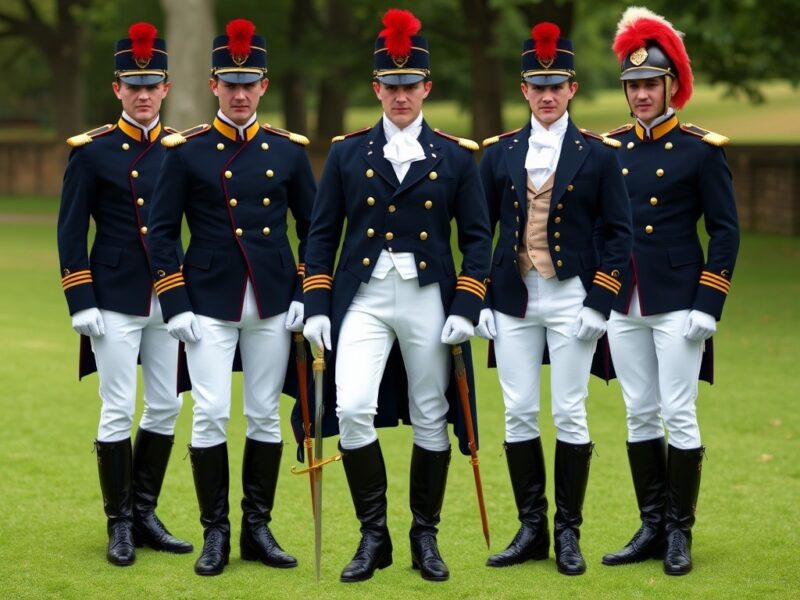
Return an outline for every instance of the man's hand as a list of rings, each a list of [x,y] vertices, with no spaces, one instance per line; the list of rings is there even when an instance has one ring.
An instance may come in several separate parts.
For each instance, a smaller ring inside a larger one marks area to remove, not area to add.
[[[304,327],[303,323],[304,315],[304,305],[302,302],[292,301],[288,309],[285,321],[285,328],[291,332],[298,332],[303,331]]]
[[[72,316],[72,327],[78,334],[94,337],[99,337],[103,335],[105,330],[103,318],[98,308],[94,307],[75,312]]]
[[[584,341],[597,341],[605,333],[607,324],[604,315],[598,311],[584,305],[579,312],[574,327],[573,332],[577,339]]]
[[[445,322],[441,335],[441,342],[445,344],[456,345],[467,341],[474,333],[474,328],[471,321],[462,316],[456,315],[450,315]]]
[[[474,332],[479,336],[488,340],[494,340],[497,334],[495,321],[492,309],[486,308],[481,310],[479,318],[479,322]]]
[[[709,339],[716,332],[716,321],[713,316],[698,310],[691,310],[687,317],[683,335],[687,339],[691,341],[699,341]]]
[[[200,326],[195,314],[190,311],[186,311],[173,316],[167,323],[167,330],[173,338],[186,343],[193,343],[199,341],[202,337]]]
[[[330,318],[326,315],[316,315],[311,317],[307,320],[303,329],[303,335],[310,343],[315,348],[326,349],[330,351],[332,349],[331,340],[331,325]]]

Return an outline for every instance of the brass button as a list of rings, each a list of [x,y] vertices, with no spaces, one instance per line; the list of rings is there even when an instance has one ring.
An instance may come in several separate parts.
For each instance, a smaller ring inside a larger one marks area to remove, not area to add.
[[[610,274],[614,279],[619,278],[620,274],[620,271],[617,269],[613,269]]]
[[[236,228],[235,231],[236,236],[241,237],[243,234],[243,230],[240,228]]]
[[[431,210],[430,209],[432,208],[433,204],[431,200],[427,200],[424,204],[425,209]]]
[[[385,234],[385,238],[387,241],[391,241],[394,237],[393,233],[392,232],[388,232]]]
[[[559,267],[563,267],[563,261],[559,259],[558,261],[557,259],[556,265]]]
[[[388,210],[390,213],[394,213],[396,210],[396,209],[395,205],[390,205],[388,206]]]
[[[427,267],[427,263],[424,261],[420,261],[418,266],[420,270],[425,270]]]
[[[513,191],[515,190],[515,186],[512,184],[510,189]]]
[[[651,225],[647,225],[645,228],[645,232],[648,234],[652,234],[654,230],[654,229]]]
[[[560,245],[555,245],[554,248],[555,252],[560,252],[561,250],[561,249]]]
[[[629,170],[626,168],[622,168],[622,174],[625,176],[629,174]]]
[[[267,150],[269,149],[269,144],[265,142],[264,141],[261,145],[261,149],[266,151]]]
[[[559,239],[561,236],[560,231],[559,233],[558,231],[554,233],[554,237],[555,239]]]
[[[145,202],[143,198],[139,197],[136,202],[138,206],[143,206]]]
[[[660,168],[656,171],[657,178],[658,177],[662,177],[664,174],[664,170]]]
[[[650,203],[652,206],[656,206],[658,204],[658,200],[656,196],[650,198]]]
[[[519,231],[515,231],[515,237],[518,238],[519,238]]]
[[[142,226],[140,229],[140,233],[143,235],[147,234],[148,230],[149,229],[145,226]]]
[[[513,247],[514,252],[517,252],[518,250],[518,246],[515,244]]]
[[[569,184],[566,189],[571,192],[572,191],[574,190],[574,186],[573,184]]]
[[[159,278],[162,278],[166,276],[166,272],[164,270],[160,269],[156,271]]]
[[[514,218],[516,218],[516,222],[519,223],[520,221],[520,219],[518,215]]]
[[[262,230],[263,235],[267,236],[270,235],[271,231],[269,227],[264,227]]]
[[[230,179],[232,178],[233,174],[230,170],[226,170],[224,173],[225,178]]]
[[[427,232],[423,231],[419,233],[419,238],[423,241],[427,240],[428,236]]]
[[[561,223],[561,217],[555,217],[554,222],[557,224]]]
[[[121,145],[121,148],[124,150],[128,150],[130,147],[128,143],[126,142]]]
[[[367,169],[366,173],[366,177],[371,178],[374,176],[374,171],[371,169]]]
[[[216,149],[220,151],[224,150],[225,147],[223,143],[222,144],[221,142],[216,145]]]
[[[232,207],[236,207],[238,203],[238,201],[234,198],[233,198],[229,200],[229,205]]]
[[[66,269],[63,269],[63,275],[66,276],[70,274],[71,272],[68,268],[64,268]]]
[[[366,257],[362,259],[362,264],[365,268],[366,267],[370,265],[370,259],[367,257]]]
[[[556,209],[558,210],[562,210],[564,207],[563,203],[559,203],[556,205]]]
[[[665,145],[665,149],[667,150],[671,150],[673,147],[673,146],[672,142],[667,142]]]
[[[632,149],[634,146],[634,142],[631,141],[627,143],[627,149]]]
[[[375,204],[375,200],[373,196],[372,198],[371,196],[367,198],[367,203],[369,206],[373,206]]]
[[[272,169],[268,169],[265,174],[267,176],[265,177],[271,178],[274,176],[274,172]]]
[[[518,208],[519,208],[519,203],[518,201],[514,201],[514,205],[513,203],[515,209]]]
[[[271,202],[270,198],[266,197],[264,199],[263,197],[262,203],[265,207],[269,206]]]
[[[436,171],[431,171],[428,176],[430,180],[434,181],[435,180],[438,178],[438,175]]]
[[[137,170],[133,170],[132,172],[131,170],[131,177],[136,178],[138,178],[139,174]]]
[[[730,273],[728,269],[722,269],[720,273],[721,276],[725,278],[728,278],[730,275]]]
[[[366,233],[367,237],[371,238],[374,237],[375,233],[374,229],[372,228],[368,228]]]

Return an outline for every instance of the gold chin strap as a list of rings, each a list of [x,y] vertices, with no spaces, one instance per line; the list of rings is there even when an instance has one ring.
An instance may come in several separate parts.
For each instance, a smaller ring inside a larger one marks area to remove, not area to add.
[[[665,92],[664,101],[664,112],[661,116],[666,115],[670,107],[671,93],[673,78],[670,76],[664,75],[664,88]]]

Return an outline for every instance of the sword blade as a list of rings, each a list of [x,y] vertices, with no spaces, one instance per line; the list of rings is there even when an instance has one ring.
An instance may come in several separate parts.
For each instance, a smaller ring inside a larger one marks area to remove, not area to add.
[[[324,413],[323,382],[323,377],[325,365],[321,352],[314,360],[313,366],[315,381],[315,412],[314,435],[314,451],[315,463],[321,462],[323,458],[323,448],[322,425]],[[317,582],[320,578],[321,571],[322,527],[322,468],[318,468],[313,478],[314,492],[314,516],[315,538],[315,570]]]

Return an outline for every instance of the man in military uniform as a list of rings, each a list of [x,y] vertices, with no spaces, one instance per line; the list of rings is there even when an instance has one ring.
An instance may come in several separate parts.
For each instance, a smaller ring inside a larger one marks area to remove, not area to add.
[[[295,567],[298,561],[280,548],[269,529],[283,445],[277,404],[285,380],[290,352],[290,331],[300,331],[303,318],[301,267],[297,268],[287,233],[287,213],[292,210],[300,243],[301,262],[316,187],[305,149],[307,138],[259,124],[256,111],[261,97],[268,88],[266,43],[249,20],[237,19],[227,25],[226,34],[214,38],[210,87],[219,101],[219,110],[211,126],[205,124],[164,139],[168,149],[156,190],[150,232],[152,273],[169,331],[184,343],[195,403],[190,453],[205,542],[194,568],[198,575],[216,575],[222,572],[230,554],[229,477],[226,429],[230,413],[231,373],[238,345],[244,377],[244,410],[247,426],[242,472],[243,493],[240,547],[243,560],[258,560],[272,567]],[[179,235],[184,214],[191,234],[183,270],[169,250]]]
[[[612,303],[618,293],[631,246],[630,209],[612,140],[576,128],[566,108],[577,91],[572,44],[553,23],[539,23],[523,43],[521,90],[531,109],[530,121],[522,128],[484,141],[487,148],[480,169],[492,229],[499,223],[499,240],[495,249],[486,309],[482,309],[478,333],[493,341],[506,412],[505,450],[521,526],[508,548],[488,558],[487,565],[500,568],[530,560],[546,560],[550,546],[545,489],[545,468],[539,427],[541,366],[547,352],[551,366],[551,404],[556,429],[554,542],[558,571],[571,576],[586,571],[579,545],[579,531],[593,445],[589,435],[585,405],[588,394],[588,381],[598,339],[604,334]],[[605,224],[597,233],[605,241],[602,253],[593,246],[598,218]]]
[[[611,351],[627,410],[627,450],[642,525],[624,549],[603,557],[603,564],[616,565],[663,557],[665,573],[679,576],[691,571],[691,535],[699,489],[703,451],[695,408],[699,376],[710,381],[711,343],[729,288],[739,244],[738,226],[731,176],[722,147],[728,138],[679,122],[675,111],[683,107],[692,94],[692,73],[681,35],[663,18],[643,8],[631,7],[622,15],[613,47],[622,65],[621,81],[634,122],[608,134],[621,142],[619,156],[630,197],[634,230],[634,247],[609,324]],[[697,232],[697,222],[702,216],[709,239],[706,259]],[[669,434],[668,448],[664,428]]]
[[[472,152],[478,145],[431,130],[422,117],[422,104],[432,88],[427,40],[417,34],[421,23],[410,12],[392,9],[386,13],[375,45],[373,89],[385,114],[375,126],[336,139],[328,157],[313,212],[304,283],[307,320],[304,333],[312,344],[335,350],[335,394],[342,458],[362,536],[356,555],[340,574],[343,582],[363,581],[392,563],[392,545],[386,520],[386,470],[375,426],[411,422],[414,431],[410,483],[412,565],[426,580],[445,581],[450,575],[437,547],[436,537],[451,452],[446,421],[458,419],[451,369],[450,344],[464,344],[465,353],[484,298],[491,246],[488,221]],[[450,245],[450,220],[455,219],[464,263],[457,277]],[[345,218],[348,223],[334,278],[334,263]]]
[[[63,285],[74,328],[82,337],[81,376],[97,369],[100,378],[101,416],[95,445],[109,538],[107,557],[112,564],[123,566],[135,562],[135,546],[147,545],[155,549],[178,553],[192,552],[192,545],[171,536],[154,512],[166,470],[182,400],[176,389],[179,344],[167,333],[149,272],[146,241],[148,210],[164,150],[159,142],[164,135],[158,112],[168,92],[166,44],[150,23],[136,23],[129,28],[129,36],[117,42],[115,58],[116,72],[112,88],[123,108],[119,121],[68,139],[73,148],[64,178],[58,224],[58,243]],[[132,453],[130,437],[136,401],[137,355],[143,364],[144,408]],[[90,218],[97,228],[90,256],[86,253]],[[168,249],[176,263],[181,260],[180,240],[176,240]]]

